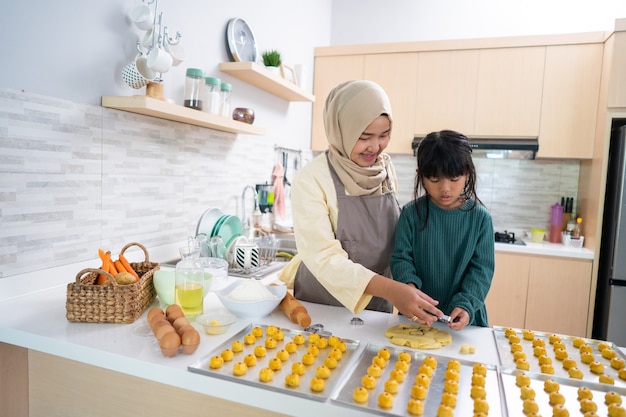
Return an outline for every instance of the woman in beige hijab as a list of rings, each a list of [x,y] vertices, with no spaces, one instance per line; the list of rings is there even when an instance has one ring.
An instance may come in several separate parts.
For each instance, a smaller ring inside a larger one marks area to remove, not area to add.
[[[295,297],[301,300],[330,305],[344,306],[354,313],[367,309],[391,312],[394,306],[404,315],[412,318],[421,309],[431,312],[434,320],[443,313],[435,307],[436,302],[421,291],[390,279],[389,261],[393,246],[394,233],[400,210],[396,196],[397,182],[394,168],[389,156],[383,152],[391,139],[392,113],[388,97],[382,88],[374,82],[360,80],[342,83],[332,90],[326,100],[324,112],[324,123],[329,145],[328,150],[318,156],[297,173],[292,182],[291,199],[294,228],[298,254],[279,274],[279,278],[293,288]]]

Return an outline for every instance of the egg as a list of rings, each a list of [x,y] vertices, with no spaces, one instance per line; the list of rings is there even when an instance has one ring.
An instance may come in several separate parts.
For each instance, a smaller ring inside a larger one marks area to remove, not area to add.
[[[180,336],[175,332],[169,332],[164,335],[159,341],[159,345],[161,349],[163,356],[167,357],[171,357],[175,356],[179,349],[181,342]]]
[[[176,331],[180,334],[180,330],[182,327],[190,325],[189,319],[183,316],[176,319],[172,322],[173,327],[177,330]]]
[[[151,328],[156,337],[158,331],[160,327],[172,327],[170,323],[165,319],[158,319],[153,322]]]
[[[165,318],[165,314],[161,308],[157,307],[153,307],[148,311],[147,316],[147,320],[150,325],[155,318]]]
[[[200,335],[196,329],[192,328],[185,331],[182,336],[183,353],[187,354],[191,354],[195,352],[197,348],[200,343]]]
[[[176,304],[171,304],[173,305],[168,306],[166,310],[166,317],[172,324],[177,318],[184,317],[184,314],[181,307],[180,306]]]
[[[167,333],[171,332],[175,332],[175,330],[165,319],[165,324],[161,325],[156,329],[155,334],[155,335],[158,341],[159,340]]]

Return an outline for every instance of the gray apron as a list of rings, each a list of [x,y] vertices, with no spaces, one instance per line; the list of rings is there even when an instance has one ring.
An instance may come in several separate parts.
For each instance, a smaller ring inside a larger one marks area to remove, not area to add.
[[[382,195],[360,196],[350,196],[346,195],[344,186],[330,163],[328,163],[338,199],[338,215],[336,237],[348,255],[349,259],[383,276],[391,277],[389,262],[393,248],[393,242],[395,230],[400,211],[399,204],[393,190]],[[294,296],[299,300],[328,305],[339,306],[344,306],[322,286],[305,265],[301,263],[295,275],[294,288]],[[393,308],[390,302],[378,297],[373,297],[365,309],[387,312],[392,312]],[[394,185],[389,180],[390,188]]]

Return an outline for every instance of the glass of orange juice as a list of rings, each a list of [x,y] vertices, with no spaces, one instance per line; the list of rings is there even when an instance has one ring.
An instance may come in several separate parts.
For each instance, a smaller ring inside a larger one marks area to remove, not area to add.
[[[203,313],[203,304],[204,296],[203,292],[204,280],[204,271],[197,259],[191,259],[189,258],[179,261],[176,266],[175,279],[175,303],[181,307],[186,317],[191,318]]]

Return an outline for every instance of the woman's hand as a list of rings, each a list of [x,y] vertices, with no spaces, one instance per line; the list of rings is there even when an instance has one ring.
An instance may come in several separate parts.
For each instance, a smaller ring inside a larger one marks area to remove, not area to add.
[[[455,307],[450,315],[451,321],[449,324],[450,328],[457,331],[462,329],[469,324],[469,316],[468,312],[463,309],[459,307]]]
[[[424,324],[429,326],[445,313],[441,312],[436,306],[439,302],[435,300],[411,284],[406,284],[398,282],[380,275],[375,275],[366,288],[366,293],[386,299],[394,305],[402,315],[417,323]]]

